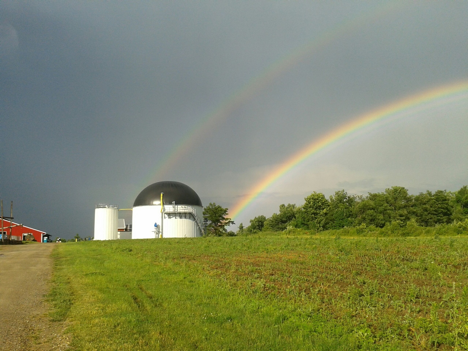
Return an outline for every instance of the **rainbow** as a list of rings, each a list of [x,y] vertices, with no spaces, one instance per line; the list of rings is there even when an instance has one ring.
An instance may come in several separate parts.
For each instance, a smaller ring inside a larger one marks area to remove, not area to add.
[[[308,158],[329,146],[340,141],[344,138],[352,135],[382,120],[392,117],[406,116],[408,112],[418,108],[427,108],[465,98],[468,99],[468,81],[463,81],[442,86],[419,93],[389,104],[353,119],[310,143],[290,157],[267,176],[250,189],[250,191],[233,206],[229,214],[232,219],[236,217],[262,193],[267,188]]]
[[[253,78],[242,87],[226,99],[188,131],[171,150],[166,156],[159,161],[146,184],[150,183],[154,179],[163,179],[174,166],[179,163],[181,159],[194,149],[194,145],[199,141],[204,140],[207,135],[220,123],[226,119],[230,114],[255,96],[260,91],[271,84],[276,78],[335,40],[351,34],[363,26],[405,6],[406,2],[390,2],[379,6],[350,20],[339,23],[330,30],[313,39],[270,65],[258,75]]]

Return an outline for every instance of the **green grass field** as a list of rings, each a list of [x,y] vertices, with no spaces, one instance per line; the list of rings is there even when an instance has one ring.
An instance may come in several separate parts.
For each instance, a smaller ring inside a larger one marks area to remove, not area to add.
[[[468,349],[468,237],[414,238],[359,238],[268,235],[246,237],[146,240],[97,241],[59,244],[54,251],[55,265],[53,288],[49,297],[55,308],[51,316],[56,320],[66,320],[73,338],[70,348],[78,350],[365,350],[373,350]]]

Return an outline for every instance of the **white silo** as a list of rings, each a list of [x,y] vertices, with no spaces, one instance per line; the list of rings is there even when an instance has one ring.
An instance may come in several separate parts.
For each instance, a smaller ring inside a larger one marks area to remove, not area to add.
[[[113,240],[117,239],[118,227],[118,210],[117,206],[100,204],[96,206],[95,213],[94,239],[95,240]]]
[[[165,181],[155,183],[145,188],[137,197],[134,203],[132,223],[132,239],[165,238],[201,237],[203,234],[203,207],[200,199],[196,192],[191,188],[183,183],[172,181]]]

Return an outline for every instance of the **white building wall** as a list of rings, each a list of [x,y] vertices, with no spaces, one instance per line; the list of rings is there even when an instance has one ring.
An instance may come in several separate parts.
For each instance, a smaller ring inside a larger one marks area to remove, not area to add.
[[[95,209],[95,217],[94,236],[94,240],[113,240],[117,239],[117,235],[118,209],[117,207],[110,206],[108,207],[99,207]]]
[[[164,217],[162,229],[164,239],[166,238],[202,237],[202,234],[199,227],[194,219],[193,214],[197,216],[201,226],[203,218],[203,208],[199,206],[171,205],[164,205]],[[156,238],[160,237],[155,233],[155,222],[161,227],[162,214],[160,205],[147,205],[133,208],[132,229],[132,239],[139,239]]]
[[[118,239],[132,239],[132,232],[131,232],[125,231],[127,232],[118,232]]]

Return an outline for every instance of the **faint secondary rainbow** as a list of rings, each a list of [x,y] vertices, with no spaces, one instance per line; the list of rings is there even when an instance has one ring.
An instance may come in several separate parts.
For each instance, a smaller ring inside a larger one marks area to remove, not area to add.
[[[220,123],[227,118],[230,114],[255,96],[255,94],[271,84],[276,78],[319,50],[325,47],[336,39],[344,37],[351,34],[363,26],[405,6],[406,2],[388,2],[350,20],[339,23],[330,30],[317,37],[288,54],[284,56],[269,66],[258,75],[253,78],[237,91],[226,99],[188,131],[170,151],[157,164],[146,184],[150,183],[155,178],[162,179],[181,159],[192,151],[196,143],[200,141]]]
[[[324,135],[306,146],[294,154],[253,187],[252,187],[248,193],[233,206],[229,216],[234,219],[237,216],[249,205],[267,188],[308,158],[327,147],[356,132],[384,119],[388,118],[418,107],[435,102],[439,105],[443,104],[446,100],[451,101],[463,98],[468,98],[468,81],[463,81],[442,86],[421,92],[389,104],[358,117],[346,123]]]

